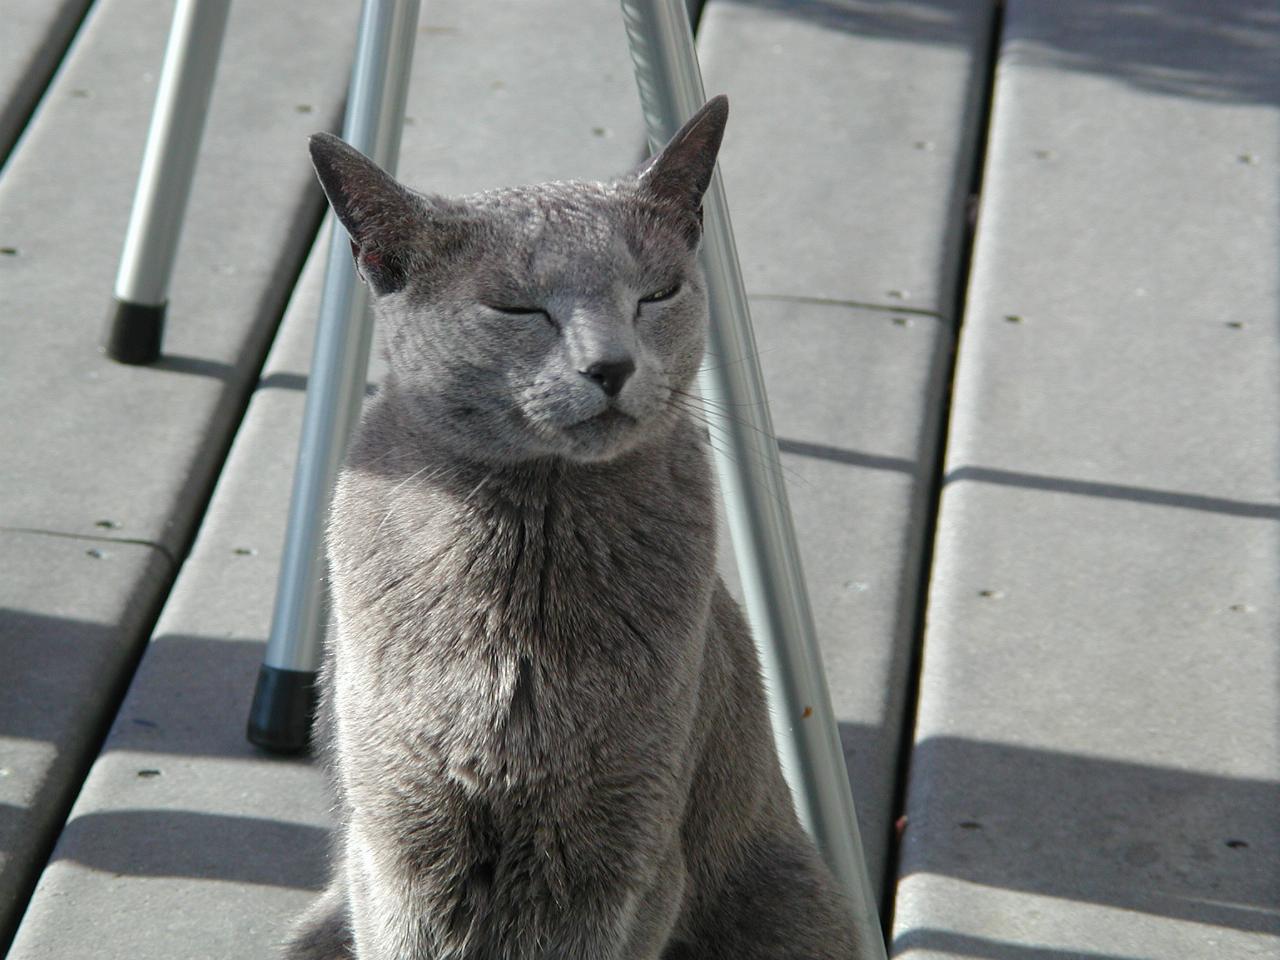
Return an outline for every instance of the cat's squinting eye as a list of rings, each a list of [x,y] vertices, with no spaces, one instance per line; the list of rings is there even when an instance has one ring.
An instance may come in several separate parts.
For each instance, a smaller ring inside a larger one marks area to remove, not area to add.
[[[532,307],[522,306],[515,307],[511,306],[502,306],[491,304],[485,304],[488,308],[502,314],[512,316],[540,316],[548,320],[551,319],[549,314],[545,309]]]
[[[678,283],[646,296],[640,298],[640,304],[646,304],[655,303],[665,301],[671,299],[679,292],[681,285]]]

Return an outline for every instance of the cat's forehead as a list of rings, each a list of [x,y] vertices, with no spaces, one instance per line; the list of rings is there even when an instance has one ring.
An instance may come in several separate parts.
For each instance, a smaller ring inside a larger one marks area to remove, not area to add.
[[[655,259],[642,253],[643,242],[636,231],[636,214],[639,208],[634,186],[623,183],[564,181],[494,190],[460,199],[482,217],[488,238],[476,267],[515,280],[552,287],[569,280],[580,282],[587,273],[604,285],[633,271],[640,262]]]
[[[531,185],[502,188],[464,198],[464,202],[483,212],[493,225],[511,239],[537,243],[556,242],[591,246],[605,242],[621,228],[627,192],[617,183],[555,181]]]

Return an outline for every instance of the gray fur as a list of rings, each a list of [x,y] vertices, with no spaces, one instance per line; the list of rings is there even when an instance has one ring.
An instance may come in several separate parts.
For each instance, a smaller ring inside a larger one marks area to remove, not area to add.
[[[700,204],[720,142],[728,105],[717,97],[641,172],[610,183],[555,183],[447,200],[409,192],[334,137],[316,137],[312,149],[321,182],[351,235],[357,265],[372,287],[389,357],[388,381],[366,412],[335,495],[328,542],[337,627],[322,681],[341,825],[332,886],[300,924],[287,950],[291,960],[676,960],[680,958],[853,960],[847,905],[797,823],[776,757],[754,648],[742,617],[715,574],[715,522],[705,441],[684,405],[703,350],[707,306],[696,254]],[[586,372],[600,362],[635,368],[613,398]]]

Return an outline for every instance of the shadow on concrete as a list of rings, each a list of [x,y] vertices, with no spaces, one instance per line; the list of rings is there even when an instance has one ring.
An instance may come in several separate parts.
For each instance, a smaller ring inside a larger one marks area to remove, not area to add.
[[[4,165],[15,143],[41,100],[67,49],[77,34],[92,0],[61,0],[56,15],[45,21],[46,30],[42,36],[24,38],[36,41],[23,49],[16,49],[13,43],[6,47],[5,56],[25,60],[16,85],[10,88],[8,98],[0,104],[0,168]],[[30,14],[25,11],[15,15],[20,23],[30,20]]]
[[[86,690],[68,689],[66,669],[83,658],[86,647],[111,643],[118,631],[106,626],[0,608],[0,638],[4,639],[6,707],[0,707],[0,736],[62,744],[72,735],[76,743],[101,737],[102,731],[91,727],[104,721],[112,725],[103,751],[126,750],[261,760],[268,756],[247,742],[243,732],[266,641],[255,639],[222,639],[185,635],[160,635],[149,644],[117,715],[106,718],[88,707]],[[281,762],[307,762],[281,758]]]
[[[172,574],[168,561],[158,552],[150,551],[135,559],[135,567],[119,574],[129,595],[103,609],[103,615],[118,623],[50,616],[6,606],[0,608],[0,768],[16,763],[13,779],[3,774],[0,783],[9,802],[0,806],[0,954],[5,951],[31,891],[114,714]],[[42,568],[37,576],[10,566],[4,577],[12,595],[31,588],[51,572]],[[85,602],[94,607],[101,599],[90,596]],[[86,595],[97,589],[81,584]],[[68,568],[52,569],[55,576]]]
[[[206,756],[297,764],[310,762],[304,757],[281,757],[261,751],[246,740],[245,728],[266,641],[254,639],[219,639],[181,634],[159,634],[150,644],[103,751],[159,752],[196,757]]]
[[[1071,0],[1068,14],[1045,15],[1059,0],[1014,0],[1005,5],[1005,53],[1025,62],[1114,77],[1155,93],[1201,99],[1272,104],[1280,102],[1280,83],[1273,66],[1280,53],[1280,8],[1271,0],[1238,0],[1227,5],[1196,0],[1162,0],[1158,3],[1117,3],[1113,0]],[[807,20],[823,28],[912,43],[955,44],[966,35],[960,27],[973,5],[963,0],[736,0],[740,5],[774,11],[789,18]]]
[[[950,957],[979,958],[983,960],[1147,960],[1138,957],[1108,953],[1069,951],[1043,947],[1032,947],[984,938],[962,935],[942,930],[921,928],[895,938],[892,945],[892,955],[901,956],[912,950],[923,950]]]
[[[0,802],[0,858],[8,858],[13,852],[5,841],[13,837],[16,833],[17,827],[22,824],[26,816],[26,811],[24,807],[9,803]]]
[[[102,756],[118,751],[150,752],[176,757],[218,757],[266,763],[307,764],[306,758],[274,758],[259,751],[244,739],[245,724],[264,645],[259,641],[165,634],[149,644],[118,713],[113,709],[119,695],[111,691],[126,679],[103,661],[125,656],[119,627],[0,608],[0,767],[4,766],[6,739],[49,744],[54,754],[31,796],[0,805],[0,953],[12,936],[24,906],[56,840],[53,859],[68,858],[117,875],[208,877],[250,883],[318,890],[324,873],[327,830],[277,821],[166,810],[87,814],[63,823],[108,727]],[[139,770],[164,769],[165,759],[139,764]],[[281,795],[282,810],[292,799]]]
[[[972,466],[964,466],[949,471],[944,478],[944,484],[950,485],[966,481],[1108,499],[1252,518],[1280,520],[1280,504],[1260,503],[1112,483],[1088,481]]]
[[[230,383],[233,379],[243,381],[248,375],[248,371],[226,362],[202,357],[178,354],[165,354],[148,366],[151,371],[175,373],[206,377]]]
[[[1231,3],[1206,3],[1201,0],[1163,0],[1159,3],[1116,3],[1112,0],[1072,0],[1069,14],[1030,17],[1018,14],[1021,4],[1012,4],[1006,17],[1007,37],[1013,41],[1006,51],[1024,63],[1117,77],[1141,89],[1164,95],[1219,101],[1270,104],[1280,103],[1280,77],[1274,66],[1280,51],[1280,8],[1271,0],[1235,0]],[[1043,0],[1034,6],[1047,8]]]
[[[943,875],[985,886],[1110,907],[1242,931],[1280,934],[1280,782],[1231,777],[940,736],[917,744],[913,761],[929,771],[930,790],[913,786],[900,877],[917,873]],[[1038,957],[1006,950],[971,955],[1006,958]]]
[[[783,438],[777,438],[778,449],[783,453],[830,461],[847,465],[905,473],[919,478],[922,471],[917,462],[906,458],[885,456],[822,444]]]
[[[944,485],[973,482],[1018,488],[1110,499],[1251,518],[1280,520],[1280,504],[1247,501],[1123,484],[1083,480],[974,466],[963,466],[948,471],[943,479]],[[918,476],[920,469],[917,463],[907,459],[880,455],[822,444],[779,438],[777,442],[781,452],[875,470],[887,470]]]
[[[968,12],[974,5],[963,0],[734,0],[737,5],[768,10],[788,18],[807,21],[823,29],[843,31],[869,37],[881,37],[897,41],[954,44],[964,35],[959,27],[972,16]]]
[[[914,796],[902,874],[941,871],[968,882],[1250,931],[1280,932],[1280,818],[1280,784],[950,738],[934,738],[916,746],[916,760],[932,771],[931,782],[946,785],[946,798]],[[268,820],[167,810],[130,810],[81,816],[68,825],[56,855],[105,871],[128,875],[209,877],[231,881],[314,889],[322,882],[326,831]],[[104,749],[192,757],[211,756],[263,761],[264,756],[244,740],[243,728],[262,651],[261,641],[163,634],[150,645]],[[840,731],[854,789],[873,778],[885,731],[878,726],[844,723]],[[996,951],[977,941],[954,946],[961,956],[1052,960],[1054,953]],[[15,728],[12,715],[0,735],[38,737],[47,730],[39,720]],[[20,807],[0,806],[0,822],[24,816]]]
[[[263,377],[258,384],[258,390],[277,389],[293,390],[303,392],[307,391],[308,376],[304,374],[279,371],[271,373]],[[373,383],[366,383],[364,392],[366,397],[375,395],[378,391],[378,386]]]
[[[317,827],[256,818],[160,809],[136,809],[79,815],[68,823],[53,861],[65,860],[117,876],[193,878],[309,890],[321,890],[327,878],[329,831]]]

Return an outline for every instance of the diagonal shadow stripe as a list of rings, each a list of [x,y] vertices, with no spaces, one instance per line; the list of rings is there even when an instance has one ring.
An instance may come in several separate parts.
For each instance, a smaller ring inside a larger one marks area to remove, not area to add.
[[[893,939],[893,956],[904,956],[913,949],[951,957],[976,958],[980,960],[1141,960],[1136,957],[1109,953],[1085,952],[1037,946],[1033,947],[985,938],[962,935],[943,930],[924,928],[912,930]]]
[[[85,814],[69,820],[52,861],[67,860],[114,875],[153,877],[182,877],[319,891],[325,882],[329,831],[313,826],[257,818],[160,809],[136,809]]]
[[[1127,501],[1223,514],[1234,516],[1280,520],[1280,504],[1260,503],[1119,484],[1079,480],[980,467],[962,467],[949,471],[944,477],[944,486],[967,481]]]
[[[827,445],[778,437],[777,442],[780,452],[818,459],[822,459],[856,466],[907,473],[913,475],[919,472],[918,465],[913,461],[902,458],[864,453],[859,451]]]
[[[913,750],[907,833],[899,879],[918,874],[950,877],[975,885],[1239,931],[1275,935],[1280,931],[1280,874],[1274,867],[1280,847],[1280,821],[1274,816],[1280,801],[1280,781],[1246,778],[939,735],[918,742]],[[1021,960],[1022,953],[993,950],[971,956]],[[926,910],[947,915],[934,899]]]

